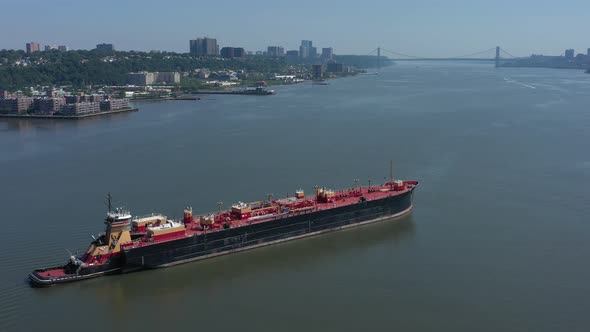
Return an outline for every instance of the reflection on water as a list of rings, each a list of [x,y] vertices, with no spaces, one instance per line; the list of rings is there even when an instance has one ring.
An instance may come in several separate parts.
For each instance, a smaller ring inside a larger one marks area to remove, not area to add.
[[[236,278],[247,278],[252,274],[272,274],[281,270],[288,264],[289,268],[293,269],[331,259],[335,255],[347,255],[347,252],[355,252],[385,242],[395,245],[415,235],[415,225],[411,215],[400,218],[336,232],[252,250],[244,252],[181,265],[174,267],[106,277],[101,280],[97,279],[90,287],[80,287],[81,292],[100,301],[104,301],[115,310],[123,308],[130,302],[135,302],[137,297],[143,297],[148,288],[151,296],[156,296],[163,302],[173,302],[176,296],[189,290],[197,294],[205,288],[221,287]],[[73,288],[78,286],[72,283]]]

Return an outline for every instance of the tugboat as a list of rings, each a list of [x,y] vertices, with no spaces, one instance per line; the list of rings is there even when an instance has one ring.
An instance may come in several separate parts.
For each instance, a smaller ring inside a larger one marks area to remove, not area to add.
[[[121,248],[121,244],[132,241],[130,230],[130,222],[132,217],[129,212],[121,208],[113,209],[111,203],[111,194],[107,195],[108,210],[106,218],[104,222],[107,230],[92,241],[85,253],[79,256],[70,254],[70,257],[65,265],[39,269],[34,270],[29,276],[33,284],[38,286],[58,284],[101,276],[105,274],[119,272],[123,262],[123,257]]]

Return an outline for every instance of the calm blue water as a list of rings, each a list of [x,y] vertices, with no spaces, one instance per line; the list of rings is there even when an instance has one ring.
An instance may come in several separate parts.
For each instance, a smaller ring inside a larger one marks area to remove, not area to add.
[[[278,94],[270,97],[212,96],[202,100],[138,104],[140,112],[76,121],[36,121],[0,120],[0,205],[3,216],[0,257],[0,330],[138,330],[182,329],[288,331],[312,330],[493,331],[586,331],[590,325],[589,209],[590,195],[590,76],[579,71],[540,69],[494,69],[490,64],[407,62],[385,69],[378,75],[331,80],[329,86],[300,85],[277,88]],[[85,249],[93,234],[103,230],[104,196],[110,190],[117,203],[127,206],[135,215],[161,211],[172,217],[181,217],[183,207],[190,204],[198,212],[217,210],[215,204],[264,199],[269,192],[281,197],[301,187],[310,192],[315,184],[339,189],[352,186],[355,180],[379,182],[389,174],[389,160],[393,158],[395,177],[420,180],[412,215],[398,220],[172,268],[104,278],[46,289],[31,289],[25,279],[32,268],[64,262],[68,250]]]

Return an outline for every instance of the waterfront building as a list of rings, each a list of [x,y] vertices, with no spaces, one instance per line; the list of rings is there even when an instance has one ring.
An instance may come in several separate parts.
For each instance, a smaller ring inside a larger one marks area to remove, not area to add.
[[[115,51],[114,45],[112,44],[103,43],[101,44],[97,44],[96,46],[96,50],[101,51]]]
[[[61,97],[50,97],[48,98],[37,98],[35,101],[36,107],[36,113],[43,114],[51,114],[56,113],[60,111],[63,105],[65,105],[65,98]]]
[[[31,42],[26,44],[26,52],[27,54],[31,54],[35,52],[39,52],[40,51],[40,47],[39,43],[33,42]]]
[[[566,49],[565,52],[565,58],[568,59],[573,59],[574,57],[574,49]]]
[[[6,91],[3,95],[7,98],[0,98],[0,113],[14,113],[18,114],[25,113],[30,110],[34,102],[34,98],[20,95],[14,96],[16,97],[8,98],[10,96]]]
[[[326,71],[332,73],[340,73],[344,72],[344,67],[342,63],[339,63],[334,61],[330,61],[327,63],[327,67]]]
[[[267,49],[267,55],[273,57],[280,57],[284,56],[284,48],[279,46],[268,46]]]
[[[321,79],[323,75],[323,69],[322,65],[316,64],[318,65],[313,65],[312,68],[313,79]]]
[[[82,98],[85,96],[75,95],[67,95],[66,97],[65,95],[65,100],[66,104],[71,104],[78,103],[84,100]]]
[[[329,48],[322,48],[322,53],[321,57],[325,60],[333,60],[333,48],[331,47],[327,47]]]
[[[93,94],[88,96],[87,97],[87,101],[96,102],[100,102],[104,100],[105,99],[105,95],[103,94]]]
[[[105,99],[105,95],[103,94],[93,94],[91,95],[68,95],[64,96],[66,105],[67,104],[72,104],[82,102],[100,102]]]
[[[227,59],[236,58],[240,58],[245,56],[245,52],[244,48],[238,47],[224,47],[223,49],[222,47],[220,54],[222,58],[229,58]]]
[[[103,111],[108,111],[119,110],[129,108],[129,100],[127,99],[108,99],[100,102],[100,110]]]
[[[215,56],[219,55],[219,47],[216,39],[212,38],[205,37],[203,38],[198,38],[194,40],[189,40],[189,48],[190,54],[197,56]]]
[[[71,115],[80,114],[95,113],[100,112],[101,108],[100,107],[100,103],[96,102],[78,102],[80,103],[66,104],[61,107],[61,113]]]

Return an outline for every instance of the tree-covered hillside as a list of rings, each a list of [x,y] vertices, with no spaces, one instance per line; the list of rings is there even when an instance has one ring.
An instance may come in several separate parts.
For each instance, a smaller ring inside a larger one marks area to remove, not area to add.
[[[92,84],[117,85],[126,83],[127,73],[138,71],[174,71],[185,72],[200,68],[207,68],[211,70],[217,70],[228,69],[280,73],[287,69],[287,65],[284,59],[253,57],[235,60],[208,58],[199,58],[184,54],[164,52],[103,52],[94,50],[90,51],[73,51],[63,52],[55,51],[37,52],[27,56],[23,51],[4,50],[0,52],[0,89],[13,90],[31,86],[44,85],[65,85],[82,86]]]

